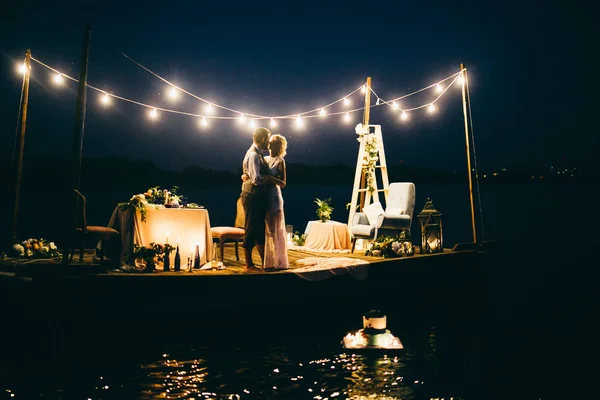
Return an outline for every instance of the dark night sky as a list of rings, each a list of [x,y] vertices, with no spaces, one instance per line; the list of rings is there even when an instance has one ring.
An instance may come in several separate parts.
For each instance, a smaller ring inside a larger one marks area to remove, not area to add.
[[[428,85],[457,71],[462,61],[469,70],[477,159],[482,170],[519,166],[538,167],[546,163],[589,163],[597,150],[597,127],[585,124],[580,116],[589,110],[594,94],[583,88],[584,52],[598,47],[595,11],[577,3],[507,1],[492,5],[481,2],[428,1],[413,4],[397,1],[382,1],[237,3],[233,2],[139,2],[97,2],[97,6],[82,6],[80,2],[39,3],[33,2],[3,6],[0,19],[0,42],[3,53],[0,77],[0,159],[10,159],[21,81],[14,67],[30,47],[35,58],[77,77],[85,22],[93,24],[88,83],[142,102],[194,112],[199,104],[189,97],[173,106],[163,98],[165,85],[120,55],[121,51],[193,93],[233,108],[269,114],[286,114],[314,108],[336,99],[360,85],[370,74],[375,91],[384,98],[393,98]],[[86,157],[111,155],[154,160],[163,167],[176,168],[192,165],[232,170],[237,169],[250,142],[248,133],[231,122],[222,121],[203,132],[192,117],[162,114],[159,122],[150,123],[143,108],[120,102],[107,111],[99,106],[97,93],[89,91],[84,150]],[[442,99],[439,112],[432,118],[422,111],[403,126],[385,106],[372,111],[371,123],[382,124],[388,164],[400,162],[453,170],[466,168],[460,90],[455,86]],[[76,85],[58,89],[49,83],[49,72],[33,64],[26,150],[27,157],[44,153],[69,155],[73,133]],[[281,124],[277,130],[289,139],[288,162],[356,164],[357,146],[353,124],[344,124],[339,117],[314,121],[302,133]]]

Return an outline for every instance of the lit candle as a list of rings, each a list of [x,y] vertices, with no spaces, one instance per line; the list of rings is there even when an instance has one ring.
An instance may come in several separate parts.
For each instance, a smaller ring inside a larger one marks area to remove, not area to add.
[[[169,242],[169,233],[167,230],[166,235],[166,244],[170,243]]]

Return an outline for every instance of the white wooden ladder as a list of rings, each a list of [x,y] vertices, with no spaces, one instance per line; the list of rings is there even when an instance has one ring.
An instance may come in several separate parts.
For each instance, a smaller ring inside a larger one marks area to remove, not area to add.
[[[374,202],[380,202],[379,193],[383,192],[386,206],[387,202],[389,189],[389,181],[385,153],[384,149],[381,129],[381,125],[366,125],[358,124],[355,129],[357,134],[374,135],[376,141],[376,145],[378,157],[378,161],[371,172],[373,178],[373,187],[374,189],[372,193],[368,190],[368,182],[365,180],[365,187],[361,187],[362,179],[362,172],[365,156],[367,155],[364,142],[361,141],[358,156],[351,202],[348,221],[348,226],[351,227],[353,218],[358,204],[358,200],[360,193],[366,192],[363,208]],[[376,171],[380,170],[383,188],[379,189],[377,183],[377,178]]]

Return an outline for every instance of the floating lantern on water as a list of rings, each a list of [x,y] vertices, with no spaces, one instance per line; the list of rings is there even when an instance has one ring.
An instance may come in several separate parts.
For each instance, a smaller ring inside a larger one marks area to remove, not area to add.
[[[385,314],[378,310],[374,310],[366,313],[363,317],[363,328],[354,333],[348,333],[344,338],[342,342],[345,349],[394,349],[399,350],[405,348],[399,338],[395,337],[387,328],[387,318]]]

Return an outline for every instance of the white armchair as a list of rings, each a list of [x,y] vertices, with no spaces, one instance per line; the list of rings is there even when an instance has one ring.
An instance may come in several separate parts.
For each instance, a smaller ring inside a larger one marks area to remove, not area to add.
[[[354,214],[351,227],[352,251],[354,253],[355,243],[357,238],[363,238],[375,241],[381,232],[390,232],[407,230],[410,235],[410,231],[415,204],[415,185],[412,183],[390,183],[387,204],[385,211],[379,202],[373,203],[368,206],[363,208],[363,212]]]

